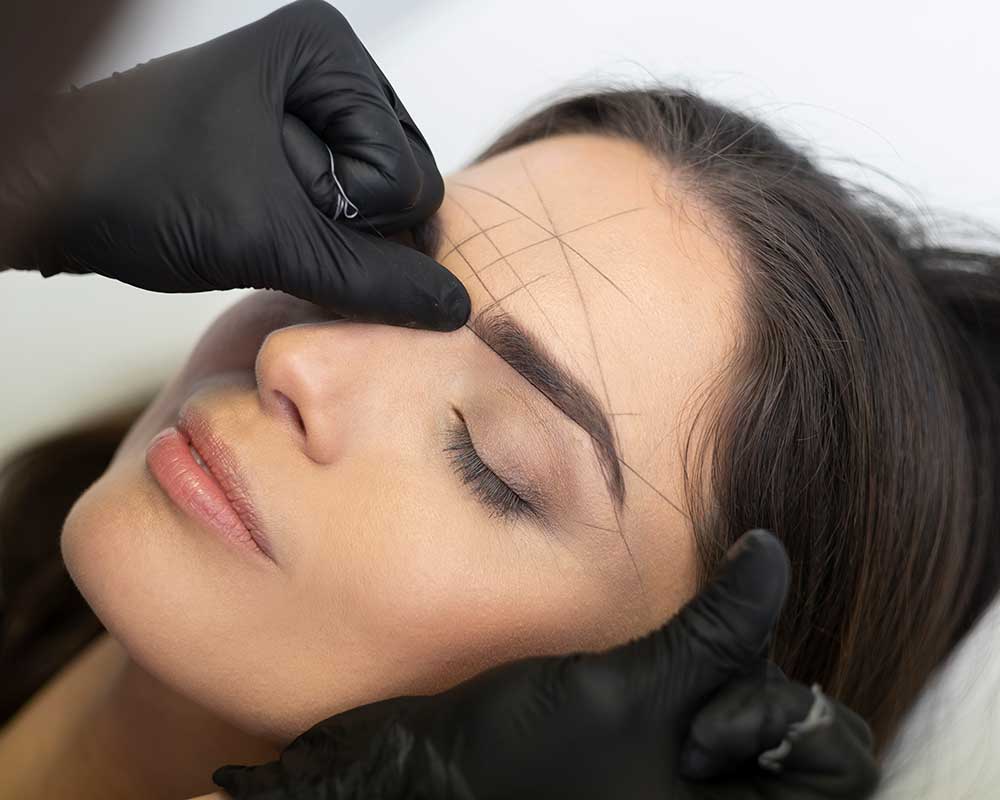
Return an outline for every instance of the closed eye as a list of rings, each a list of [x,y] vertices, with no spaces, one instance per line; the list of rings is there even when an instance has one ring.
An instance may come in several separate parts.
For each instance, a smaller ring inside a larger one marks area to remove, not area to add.
[[[539,517],[539,513],[535,506],[513,489],[492,470],[480,457],[473,444],[468,426],[461,414],[456,410],[457,419],[453,427],[448,430],[445,451],[449,456],[453,466],[465,485],[469,486],[476,498],[485,506],[492,516],[498,516],[510,520]]]

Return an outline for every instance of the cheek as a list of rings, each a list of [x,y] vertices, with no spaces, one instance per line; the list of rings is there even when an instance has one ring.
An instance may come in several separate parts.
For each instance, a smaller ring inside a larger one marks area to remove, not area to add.
[[[131,562],[133,570],[138,559],[137,552],[142,546],[140,531],[150,529],[153,520],[148,520],[148,508],[136,486],[123,477],[125,467],[117,467],[107,471],[78,498],[64,522],[60,542],[61,552],[68,571],[81,593],[106,627],[113,631],[121,627],[119,599],[124,599],[129,608],[137,593],[128,581],[122,582],[126,562]]]
[[[64,525],[60,547],[70,575],[92,609],[111,634],[125,648],[131,659],[171,690],[199,704],[250,733],[277,741],[301,723],[304,714],[290,714],[284,696],[301,641],[287,638],[295,610],[288,607],[288,586],[274,570],[256,565],[225,542],[174,514],[155,486],[144,480],[141,465],[124,461],[107,472],[78,499]]]
[[[533,527],[511,527],[489,519],[443,463],[436,466],[395,453],[370,451],[335,473],[296,472],[282,493],[288,528],[303,555],[289,571],[261,574],[176,514],[144,473],[141,457],[115,465],[79,499],[67,520],[61,543],[71,576],[106,627],[139,664],[170,687],[246,730],[281,745],[328,715],[387,697],[438,692],[492,665],[520,657],[600,648],[626,637],[614,626],[614,612],[629,589],[603,579],[594,566],[606,562],[569,541],[555,543]]]
[[[338,496],[364,498],[335,510],[339,529],[326,539],[303,582],[305,601],[328,625],[336,656],[338,683],[353,694],[347,707],[398,695],[435,693],[498,663],[529,655],[555,654],[607,646],[615,600],[608,586],[579,555],[545,541],[544,534],[529,527],[511,528],[486,517],[447,474],[408,486],[385,484],[384,477],[354,470],[352,490]]]

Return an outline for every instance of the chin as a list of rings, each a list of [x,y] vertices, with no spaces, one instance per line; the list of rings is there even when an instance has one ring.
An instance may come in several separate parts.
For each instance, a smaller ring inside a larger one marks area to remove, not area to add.
[[[282,741],[287,729],[297,735],[294,724],[282,727],[273,709],[259,702],[260,697],[275,696],[274,670],[254,670],[253,665],[272,655],[269,641],[258,633],[280,627],[279,617],[266,618],[266,608],[279,608],[282,593],[288,593],[284,584],[253,583],[260,570],[240,569],[240,554],[232,555],[229,546],[218,545],[171,507],[139,457],[119,460],[76,501],[65,521],[59,545],[70,577],[109,633],[124,649],[133,663],[176,694],[207,709],[246,732],[274,741]],[[259,599],[262,611],[251,609]]]
[[[148,606],[149,582],[143,566],[149,562],[162,531],[163,522],[154,511],[149,491],[137,481],[123,463],[108,470],[77,499],[64,522],[60,540],[61,553],[68,572],[81,594],[108,631],[117,638],[127,633],[129,617],[139,614]]]

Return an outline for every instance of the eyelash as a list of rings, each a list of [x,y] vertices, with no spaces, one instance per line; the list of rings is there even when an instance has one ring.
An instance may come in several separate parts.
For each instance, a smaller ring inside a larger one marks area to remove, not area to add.
[[[490,467],[485,464],[474,447],[468,427],[463,417],[459,414],[457,423],[448,431],[445,451],[449,456],[453,466],[464,484],[468,485],[476,497],[495,515],[511,521],[528,518],[538,518],[538,513],[535,507],[498,476]]]

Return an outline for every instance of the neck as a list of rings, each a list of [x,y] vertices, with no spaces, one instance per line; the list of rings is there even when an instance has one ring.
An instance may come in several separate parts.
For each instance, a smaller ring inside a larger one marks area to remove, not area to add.
[[[49,703],[49,708],[29,708],[15,720],[20,730],[4,734],[3,747],[20,732],[22,740],[47,722],[65,727],[58,734],[43,732],[49,740],[48,751],[39,766],[32,794],[38,797],[102,798],[106,800],[177,800],[219,791],[210,778],[214,769],[224,764],[254,764],[278,759],[279,753],[272,745],[239,730],[172,690],[131,660],[122,647],[107,634],[92,647],[91,660],[84,659],[64,669],[91,673],[86,680],[78,673],[78,685],[87,690],[63,693],[58,703]],[[18,797],[29,797],[22,790]]]

